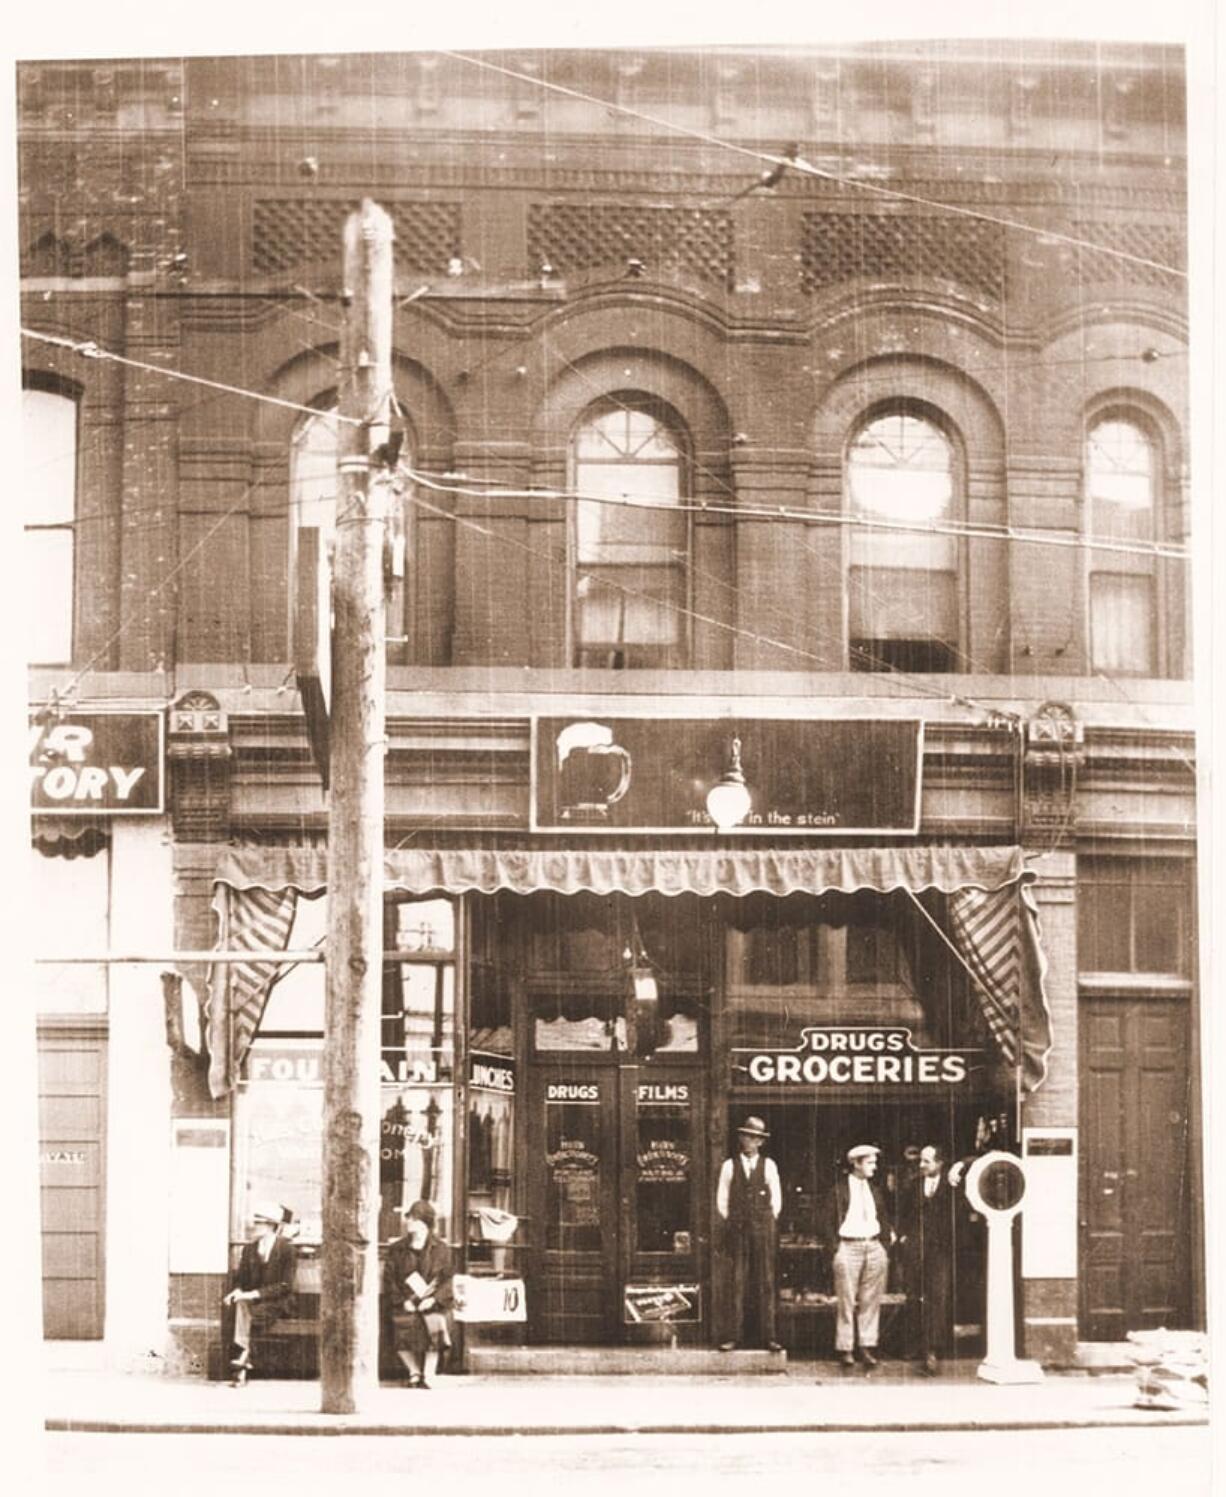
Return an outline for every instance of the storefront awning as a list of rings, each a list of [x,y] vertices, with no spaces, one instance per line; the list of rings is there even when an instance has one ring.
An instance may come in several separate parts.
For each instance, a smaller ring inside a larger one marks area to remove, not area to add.
[[[927,845],[899,847],[758,849],[754,848],[683,849],[419,848],[388,850],[383,861],[385,889],[419,895],[433,892],[490,894],[503,890],[521,894],[540,892],[646,895],[747,895],[898,890],[952,892],[962,889],[995,890],[1028,877],[1021,848]],[[238,890],[294,891],[310,895],[326,889],[326,853],[322,849],[232,848],[221,857],[213,882]]]

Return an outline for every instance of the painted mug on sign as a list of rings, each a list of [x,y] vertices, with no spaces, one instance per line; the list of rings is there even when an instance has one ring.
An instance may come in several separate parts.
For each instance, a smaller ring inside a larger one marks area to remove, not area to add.
[[[572,723],[558,733],[556,740],[558,771],[560,818],[564,820],[591,822],[607,819],[609,808],[623,798],[630,785],[632,766],[630,753],[614,741],[613,730],[605,724],[594,722]]]

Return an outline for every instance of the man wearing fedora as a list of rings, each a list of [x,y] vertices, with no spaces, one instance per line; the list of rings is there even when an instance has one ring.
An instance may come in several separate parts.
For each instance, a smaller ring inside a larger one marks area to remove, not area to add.
[[[761,1117],[749,1116],[737,1131],[739,1154],[724,1161],[717,1185],[717,1211],[722,1223],[724,1248],[731,1270],[731,1336],[721,1343],[720,1350],[729,1351],[739,1346],[763,1346],[774,1352],[782,1349],[776,1339],[776,1313],[775,1264],[777,1248],[776,1225],[783,1201],[777,1167],[761,1152],[768,1133]]]
[[[254,1332],[267,1330],[284,1314],[287,1302],[293,1293],[297,1248],[286,1230],[293,1219],[292,1210],[277,1203],[261,1202],[252,1211],[253,1237],[243,1248],[232,1286],[222,1303],[234,1309],[233,1344],[237,1354],[231,1363],[234,1386],[244,1386],[252,1369],[252,1341]]]
[[[888,1248],[895,1239],[885,1192],[874,1181],[879,1148],[863,1143],[847,1150],[848,1172],[839,1176],[827,1203],[824,1230],[825,1241],[834,1245],[833,1274],[836,1299],[836,1355],[843,1366],[854,1366],[854,1346],[859,1342],[861,1359],[868,1369],[876,1366],[880,1307],[888,1276]]]

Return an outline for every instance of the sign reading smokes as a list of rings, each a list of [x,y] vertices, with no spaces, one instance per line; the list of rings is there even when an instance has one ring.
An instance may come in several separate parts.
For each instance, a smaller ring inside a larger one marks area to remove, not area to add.
[[[706,795],[729,770],[731,742],[736,738],[752,809],[735,833],[811,836],[915,833],[919,824],[923,723],[917,719],[870,720],[569,718],[537,718],[532,721],[532,830],[683,833],[714,826],[706,808]]]
[[[828,1087],[832,1086],[957,1085],[967,1080],[970,1058],[979,1052],[971,1049],[948,1050],[916,1048],[906,1027],[888,1028],[846,1026],[804,1028],[799,1046],[785,1050],[734,1049],[732,1053],[733,1083],[739,1085]]]
[[[66,712],[53,717],[43,712],[31,718],[28,728],[28,745],[31,810],[68,815],[156,814],[163,809],[162,753],[162,714],[157,712],[129,713],[92,713]]]

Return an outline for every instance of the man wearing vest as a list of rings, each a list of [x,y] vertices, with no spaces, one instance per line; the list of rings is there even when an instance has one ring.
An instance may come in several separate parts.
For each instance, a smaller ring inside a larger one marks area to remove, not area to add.
[[[888,1276],[888,1248],[895,1239],[884,1191],[873,1182],[879,1149],[866,1143],[847,1150],[848,1173],[839,1177],[828,1201],[823,1236],[833,1247],[833,1273],[836,1301],[836,1355],[844,1367],[854,1365],[853,1349],[858,1338],[861,1358],[867,1368],[876,1366],[880,1307]]]
[[[782,1207],[782,1194],[776,1165],[760,1151],[768,1134],[762,1119],[751,1115],[738,1131],[739,1155],[724,1161],[717,1186],[717,1210],[723,1224],[724,1245],[731,1269],[731,1336],[719,1346],[724,1352],[743,1347],[763,1346],[774,1352],[782,1349],[776,1340],[775,1297],[776,1222]]]

